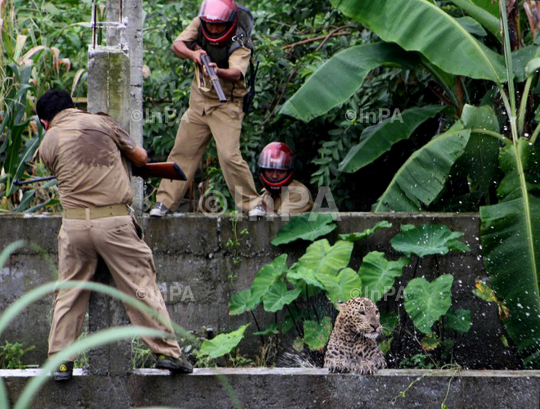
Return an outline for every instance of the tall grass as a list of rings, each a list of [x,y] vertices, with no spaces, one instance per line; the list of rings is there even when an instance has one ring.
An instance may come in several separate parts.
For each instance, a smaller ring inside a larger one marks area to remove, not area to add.
[[[86,39],[90,37],[90,30],[84,27],[87,23],[79,21],[87,14],[90,20],[90,5],[87,0],[81,1],[62,0],[62,5],[28,0],[0,0],[0,199],[0,211],[34,212],[45,207],[57,211],[59,204],[57,190],[48,188],[54,186],[54,182],[43,186],[19,187],[14,184],[15,180],[48,174],[41,162],[34,157],[44,132],[35,115],[35,105],[37,98],[47,90],[53,88],[71,89],[73,93],[84,92],[86,75],[87,45]]]

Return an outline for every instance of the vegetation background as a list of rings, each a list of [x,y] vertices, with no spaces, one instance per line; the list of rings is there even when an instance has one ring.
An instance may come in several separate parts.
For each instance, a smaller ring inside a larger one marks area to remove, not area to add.
[[[425,72],[414,72],[392,67],[375,68],[367,77],[363,86],[349,101],[308,123],[280,114],[281,107],[322,63],[337,52],[355,45],[370,43],[377,40],[377,36],[335,9],[326,0],[279,2],[267,0],[243,2],[255,15],[255,60],[259,62],[255,108],[244,120],[241,146],[243,155],[256,175],[258,153],[270,141],[285,141],[298,155],[297,177],[315,193],[322,186],[329,186],[340,211],[367,211],[384,190],[395,172],[413,151],[435,133],[439,124],[435,119],[419,130],[415,141],[406,141],[391,154],[385,155],[374,164],[355,174],[338,172],[338,166],[353,145],[357,144],[363,130],[378,121],[380,109],[402,110],[410,106],[437,101]],[[0,4],[1,29],[2,33],[0,115],[3,120],[0,136],[0,164],[2,168],[2,209],[23,211],[40,204],[51,210],[59,207],[54,189],[17,188],[11,185],[9,157],[20,177],[24,174],[39,176],[46,173],[39,161],[31,163],[37,140],[44,134],[33,119],[36,98],[46,90],[54,87],[66,89],[84,106],[86,94],[86,70],[88,45],[90,41],[91,0],[62,0],[58,1],[2,0]],[[144,54],[145,72],[144,94],[145,134],[146,146],[155,160],[165,159],[173,145],[180,115],[188,107],[189,89],[193,73],[191,63],[179,59],[170,52],[171,42],[198,13],[199,0],[145,2]],[[228,195],[218,164],[215,149],[212,145],[202,165],[202,177],[208,181],[205,188],[216,188]],[[20,143],[11,143],[7,133],[12,131],[5,120],[14,110],[21,114],[15,120],[20,129]],[[105,0],[99,4],[100,19],[104,19]],[[358,114],[351,121],[349,111]],[[32,197],[25,201],[24,194]]]

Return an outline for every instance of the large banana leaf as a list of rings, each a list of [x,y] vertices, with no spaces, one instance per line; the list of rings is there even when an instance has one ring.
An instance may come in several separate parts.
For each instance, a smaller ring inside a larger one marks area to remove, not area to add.
[[[480,4],[473,4],[476,3],[468,0],[452,0],[452,2],[463,9],[472,17],[482,24],[487,29],[498,38],[501,39],[501,25],[498,16],[498,10],[497,3],[491,3],[490,0],[480,2],[476,1]]]
[[[324,63],[289,100],[285,103],[280,112],[289,115],[307,122],[312,119],[327,112],[350,98],[363,83],[366,76],[373,69],[382,65],[396,65],[406,67],[411,67],[420,61],[413,53],[408,53],[395,44],[375,43],[352,47],[337,54]]]
[[[346,156],[339,166],[339,170],[345,172],[353,173],[373,162],[383,154],[391,149],[394,144],[410,137],[418,126],[444,109],[444,106],[427,106],[419,108],[413,108],[403,111],[400,116],[396,118],[392,117],[385,120],[379,124],[368,127],[362,133],[359,144],[353,147]]]
[[[398,211],[403,212],[412,212],[419,211],[433,202],[441,191],[448,177],[451,168],[454,163],[462,154],[468,142],[471,131],[457,128],[449,131],[435,138],[413,154],[405,163],[396,174],[388,187],[373,208],[374,212]]]
[[[517,145],[509,145],[501,152],[501,166],[507,175],[497,192],[503,197],[500,204],[480,208],[482,241],[484,262],[489,273],[498,297],[503,299],[510,312],[506,325],[508,332],[522,354],[526,365],[531,368],[540,368],[540,272],[540,199],[531,193],[538,190],[540,165],[536,147],[527,140],[519,139]]]
[[[434,4],[426,0],[331,0],[331,4],[346,15],[362,23],[387,42],[395,42],[407,51],[419,51],[431,62],[445,71],[452,74],[466,76],[477,79],[485,79],[493,81],[499,84],[506,82],[506,75],[503,57],[488,48],[477,40],[453,18]]]

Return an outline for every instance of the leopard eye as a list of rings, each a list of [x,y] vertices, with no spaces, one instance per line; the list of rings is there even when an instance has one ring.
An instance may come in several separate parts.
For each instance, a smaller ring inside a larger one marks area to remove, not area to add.
[[[361,315],[365,315],[365,311],[359,311],[360,316]]]

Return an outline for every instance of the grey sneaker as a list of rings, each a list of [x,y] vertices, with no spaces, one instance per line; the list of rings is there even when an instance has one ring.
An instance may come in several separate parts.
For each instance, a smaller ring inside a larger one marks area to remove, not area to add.
[[[156,355],[156,361],[155,368],[160,369],[165,369],[169,370],[173,374],[188,374],[193,372],[193,368],[191,364],[187,360],[183,355],[178,358],[174,358],[170,356],[162,355]]]
[[[256,205],[250,210],[248,214],[249,218],[260,218],[265,216],[266,215],[266,211],[263,205]]]
[[[171,211],[161,203],[159,201],[150,212],[149,215],[152,217],[162,217],[166,215],[171,213]]]

